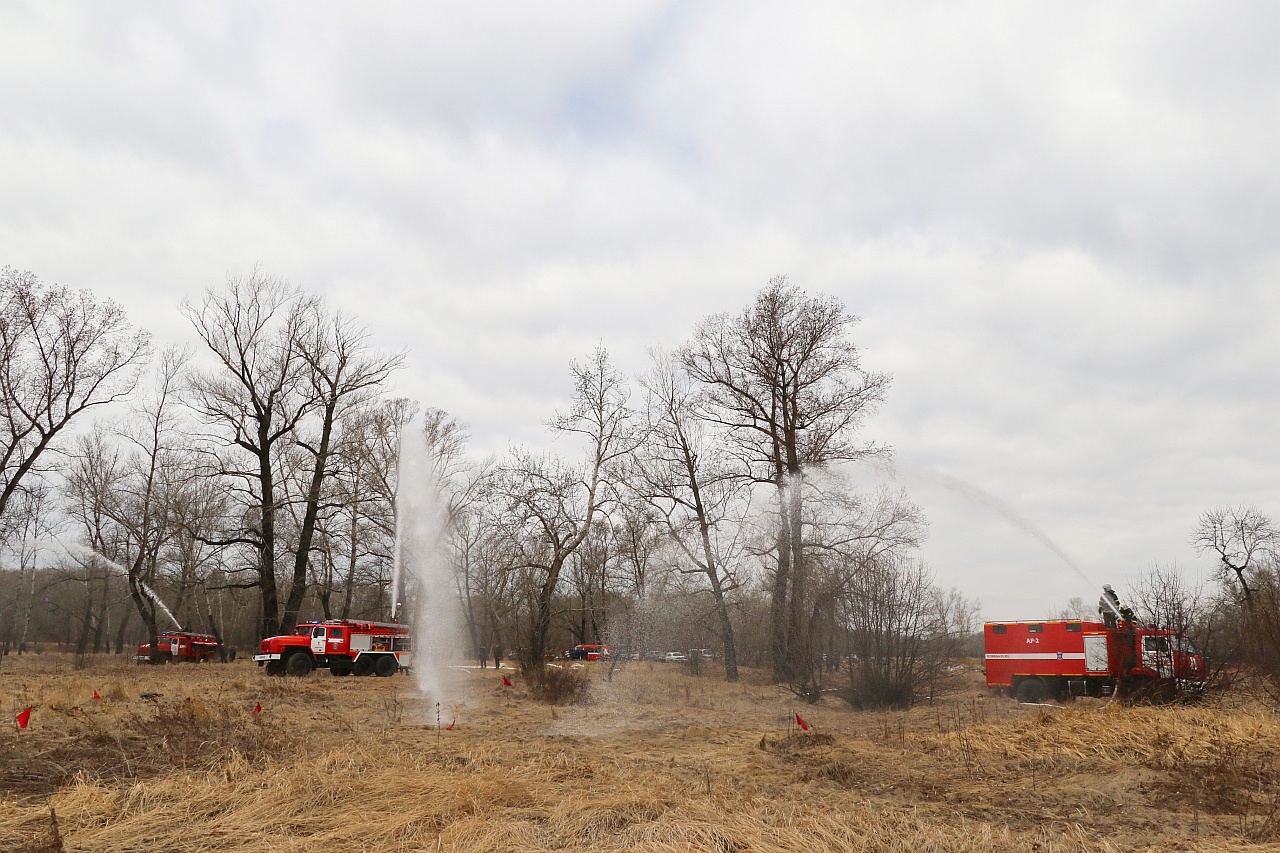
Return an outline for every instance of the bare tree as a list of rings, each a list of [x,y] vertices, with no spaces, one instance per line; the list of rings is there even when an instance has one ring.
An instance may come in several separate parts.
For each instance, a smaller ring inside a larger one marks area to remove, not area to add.
[[[893,598],[901,591],[897,569],[913,564],[910,557],[925,537],[925,521],[920,509],[901,492],[895,493],[883,488],[868,496],[850,491],[839,477],[830,473],[807,484],[819,497],[806,503],[805,546],[810,561],[811,591],[796,621],[789,682],[793,692],[811,702],[820,698],[824,678],[823,653],[831,664],[839,653],[837,638],[843,627],[840,618],[840,610],[873,620],[890,619],[879,611],[890,610],[902,604]],[[877,590],[890,597],[882,603],[873,599]],[[848,601],[856,600],[857,610],[848,610]],[[927,638],[936,645],[937,633]]]
[[[1251,572],[1262,557],[1274,559],[1280,535],[1271,517],[1251,505],[1239,505],[1232,507],[1218,507],[1202,514],[1195,529],[1192,542],[1200,552],[1211,551],[1217,555],[1224,577],[1238,587],[1247,609],[1253,609],[1254,599]]]
[[[84,606],[76,652],[84,655],[92,633],[95,653],[101,645],[105,616],[110,604],[110,591],[113,563],[117,565],[129,561],[127,531],[118,523],[115,508],[121,498],[120,491],[128,475],[127,462],[108,438],[106,429],[99,422],[90,433],[80,436],[72,453],[65,483],[68,515],[79,523],[88,553],[69,554],[59,570],[84,586]],[[100,582],[98,607],[95,612],[92,585]]]
[[[0,272],[0,492],[0,520],[5,515],[16,492],[70,422],[85,411],[120,400],[133,389],[139,368],[149,355],[149,334],[131,329],[122,308],[111,301],[97,301],[90,291],[45,285],[34,274],[5,267]]]
[[[910,706],[924,689],[934,687],[944,677],[959,648],[958,640],[973,630],[978,606],[954,592],[944,593],[934,586],[931,573],[924,564],[891,555],[863,566],[854,576],[855,587],[842,604],[841,618],[848,632],[851,651],[849,688],[844,697],[854,706]]]
[[[567,561],[569,587],[575,599],[572,616],[568,621],[569,629],[576,643],[599,643],[605,639],[609,623],[609,597],[611,576],[617,554],[615,530],[607,518],[601,517],[595,523],[579,549]]]
[[[1096,607],[1087,604],[1083,598],[1078,596],[1074,596],[1067,600],[1067,605],[1050,618],[1061,620],[1074,620],[1081,621],[1096,620],[1098,616]]]
[[[338,560],[341,559],[342,603],[336,610],[343,619],[352,615],[357,582],[377,589],[378,616],[388,616],[391,605],[386,594],[389,582],[395,532],[395,499],[398,482],[397,467],[401,432],[417,415],[417,403],[401,398],[385,401],[371,401],[344,414],[337,450],[338,461],[334,471],[334,500],[338,505],[326,545],[335,552],[328,560],[335,576],[325,578],[320,585],[319,594],[327,616],[330,612],[329,594],[337,587]]]
[[[699,398],[673,358],[655,349],[651,371],[641,382],[647,393],[648,435],[636,455],[636,472],[631,485],[659,518],[667,536],[694,571],[705,577],[712,598],[722,650],[726,681],[738,681],[737,654],[727,595],[739,585],[731,566],[731,556],[738,552],[746,514],[751,504],[745,481],[734,471],[698,413]]]
[[[158,662],[158,601],[155,590],[161,550],[176,530],[171,522],[171,501],[189,475],[178,463],[184,430],[177,414],[177,386],[189,354],[174,347],[166,348],[157,364],[154,389],[139,406],[136,414],[119,432],[132,448],[126,458],[102,438],[100,432],[83,440],[70,481],[92,550],[124,566],[130,596],[148,631],[153,662]],[[109,541],[105,531],[109,530],[116,541]]]
[[[807,470],[838,460],[851,460],[885,452],[884,448],[854,439],[862,420],[882,402],[890,379],[887,374],[865,371],[848,331],[857,321],[834,296],[809,296],[780,276],[772,280],[740,315],[713,315],[699,325],[692,341],[681,350],[681,358],[690,376],[705,386],[708,397],[707,417],[724,426],[748,475],[758,482],[772,483],[778,495],[778,519],[771,599],[771,657],[775,678],[794,681],[793,661],[809,659],[813,650],[803,647],[800,626],[809,596],[809,572],[805,562],[803,520],[804,484]]]
[[[586,461],[580,466],[569,466],[553,456],[514,451],[499,473],[498,487],[504,506],[508,539],[518,554],[515,568],[529,573],[532,616],[522,663],[526,672],[540,674],[553,614],[553,603],[566,561],[582,546],[599,514],[613,499],[614,470],[633,449],[635,439],[624,380],[613,367],[604,348],[597,348],[586,362],[573,362],[574,391],[570,410],[558,414],[549,425],[558,434],[580,436],[586,443]]]
[[[4,526],[0,544],[12,557],[17,569],[11,597],[5,604],[3,612],[4,623],[0,630],[0,655],[7,655],[15,644],[20,653],[25,650],[35,599],[38,563],[50,540],[62,526],[60,514],[56,512],[52,489],[42,480],[34,480],[16,493],[8,515],[2,519]]]
[[[213,368],[195,372],[190,383],[190,405],[215,430],[207,450],[213,475],[225,477],[247,509],[241,529],[218,544],[248,546],[256,555],[255,573],[262,600],[261,630],[264,635],[277,634],[282,624],[276,570],[277,555],[283,550],[278,540],[277,521],[282,497],[278,483],[281,449],[303,418],[318,404],[307,361],[300,344],[314,310],[314,302],[298,289],[255,270],[246,276],[231,275],[223,289],[207,291],[199,305],[184,302],[183,311],[217,363]]]
[[[185,476],[180,473],[197,467],[194,455],[183,449],[166,456],[171,473],[166,486],[166,505],[169,530],[160,556],[173,572],[177,590],[174,611],[183,624],[189,625],[192,611],[200,612],[218,642],[220,656],[227,661],[224,622],[215,615],[209,591],[220,592],[226,547],[218,544],[229,512],[229,501],[218,482],[207,477]]]
[[[295,427],[295,441],[312,456],[309,477],[304,496],[291,584],[282,619],[284,625],[294,625],[305,595],[313,540],[321,508],[322,489],[329,474],[330,459],[334,449],[334,431],[345,409],[358,406],[370,397],[403,361],[403,354],[380,354],[369,351],[366,332],[340,313],[328,318],[319,304],[308,304],[308,319],[298,327],[297,349],[310,369],[308,373],[317,421],[311,435],[303,436],[300,431],[305,421]]]

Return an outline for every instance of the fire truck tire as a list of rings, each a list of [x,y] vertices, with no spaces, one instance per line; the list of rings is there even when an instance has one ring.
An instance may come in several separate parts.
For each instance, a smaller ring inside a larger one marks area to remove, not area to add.
[[[1049,689],[1043,680],[1037,677],[1029,677],[1021,680],[1015,690],[1015,696],[1020,703],[1033,704],[1042,702],[1049,696]]]
[[[356,676],[363,677],[372,675],[374,672],[374,660],[368,656],[362,656],[355,661],[353,672]]]
[[[265,665],[265,671],[268,676],[279,676],[284,674],[283,664],[280,661],[268,661]]]
[[[378,658],[375,664],[375,672],[378,677],[389,677],[394,675],[399,668],[398,662],[394,656],[390,655],[385,655]]]
[[[304,677],[310,674],[314,668],[314,663],[309,654],[302,652],[295,652],[286,659],[284,665],[286,673],[291,676],[298,677]]]

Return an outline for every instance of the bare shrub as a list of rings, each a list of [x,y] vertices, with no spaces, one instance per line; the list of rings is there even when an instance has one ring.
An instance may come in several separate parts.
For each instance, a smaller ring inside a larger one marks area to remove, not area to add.
[[[537,700],[551,705],[574,704],[582,702],[586,699],[589,691],[589,681],[583,670],[550,666],[545,668],[531,680],[531,695]]]
[[[868,565],[859,575],[843,615],[850,639],[849,685],[841,695],[855,707],[909,707],[926,689],[930,697],[950,678],[951,666],[973,628],[978,606],[955,592],[943,593],[932,583],[932,574],[923,563],[887,558]]]

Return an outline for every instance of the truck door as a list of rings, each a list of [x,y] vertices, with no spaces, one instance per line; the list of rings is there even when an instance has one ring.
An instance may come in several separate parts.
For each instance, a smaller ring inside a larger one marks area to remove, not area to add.
[[[326,654],[341,654],[346,650],[342,648],[343,640],[343,627],[329,627],[327,631],[327,647],[325,651]]]
[[[312,631],[312,636],[310,646],[311,650],[314,655],[321,656],[325,654],[325,628],[322,626],[315,626]]]
[[[1159,678],[1174,678],[1173,656],[1169,643],[1169,638],[1165,636],[1144,636],[1143,641],[1143,666],[1150,669],[1154,670]]]
[[[1085,670],[1089,673],[1107,673],[1109,669],[1107,635],[1085,635],[1084,639],[1085,661]]]

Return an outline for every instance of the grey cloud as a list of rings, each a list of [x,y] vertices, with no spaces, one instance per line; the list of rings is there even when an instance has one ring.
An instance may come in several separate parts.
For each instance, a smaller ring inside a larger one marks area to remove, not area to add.
[[[327,296],[365,321],[380,346],[411,349],[398,389],[469,420],[481,448],[546,440],[542,422],[567,395],[567,362],[602,341],[628,372],[642,368],[646,344],[676,345],[707,312],[738,309],[774,273],[840,296],[865,320],[856,332],[869,366],[896,374],[888,404],[868,427],[909,461],[976,484],[1040,526],[1094,577],[1114,582],[1160,558],[1196,563],[1185,533],[1200,510],[1219,501],[1274,500],[1277,342],[1277,233],[1278,11],[1265,7],[982,4],[607,4],[274,4],[67,6],[6,5],[0,71],[0,261],[114,297],[163,341],[189,336],[176,302],[255,263]],[[942,581],[963,587],[1003,616],[1034,616],[1082,591],[1054,573],[1052,553],[998,519],[921,484],[919,498],[936,522],[927,553]]]

